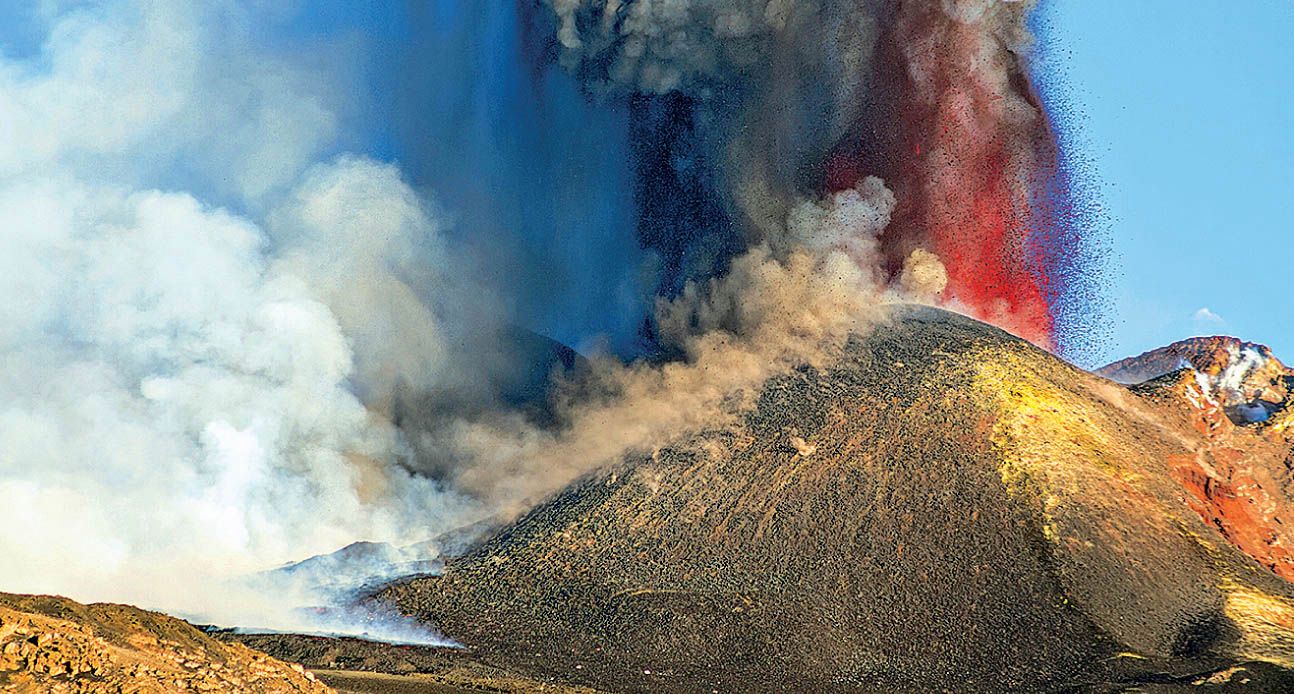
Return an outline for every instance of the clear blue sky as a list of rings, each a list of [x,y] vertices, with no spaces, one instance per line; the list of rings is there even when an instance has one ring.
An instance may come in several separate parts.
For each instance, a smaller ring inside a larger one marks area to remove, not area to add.
[[[1110,358],[1137,353],[1189,335],[1223,333],[1270,344],[1286,361],[1294,362],[1294,44],[1294,3],[1287,0],[1044,0],[1037,23],[1044,74],[1073,110],[1067,124],[1100,183],[1114,259],[1107,292],[1112,304],[1113,337],[1103,353]]]

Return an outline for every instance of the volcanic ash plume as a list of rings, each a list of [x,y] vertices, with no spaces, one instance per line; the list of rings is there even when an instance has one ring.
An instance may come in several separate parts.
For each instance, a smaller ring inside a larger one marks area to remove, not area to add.
[[[676,357],[667,363],[636,362],[626,365],[610,358],[594,359],[583,379],[558,392],[557,412],[563,423],[557,430],[536,428],[514,416],[463,423],[456,434],[464,467],[455,482],[510,514],[579,475],[629,452],[645,452],[703,426],[714,426],[747,410],[758,387],[772,375],[804,364],[824,364],[849,334],[867,330],[881,318],[884,304],[896,300],[919,300],[937,297],[943,290],[947,275],[934,255],[915,250],[901,281],[891,282],[880,268],[878,237],[889,221],[895,198],[877,178],[867,178],[855,188],[815,200],[801,201],[788,215],[777,238],[779,246],[761,242],[732,260],[724,276],[688,283],[676,297],[658,299],[654,321],[660,342]]]
[[[910,1],[827,0],[663,1],[547,0],[555,20],[561,62],[581,78],[593,94],[629,100],[645,149],[665,150],[640,165],[640,175],[653,180],[640,187],[640,237],[664,260],[659,289],[668,295],[679,291],[688,280],[721,274],[733,257],[754,244],[786,245],[777,239],[787,212],[803,199],[851,188],[869,176],[879,176],[896,194],[894,221],[879,239],[884,272],[900,276],[914,251],[937,255],[947,271],[946,303],[999,324],[1044,346],[1055,347],[1056,316],[1064,313],[1066,264],[1078,261],[1080,246],[1061,193],[1047,188],[1056,168],[1054,138],[1028,83],[1023,60],[1030,38],[1023,25],[1031,3],[980,0]]]

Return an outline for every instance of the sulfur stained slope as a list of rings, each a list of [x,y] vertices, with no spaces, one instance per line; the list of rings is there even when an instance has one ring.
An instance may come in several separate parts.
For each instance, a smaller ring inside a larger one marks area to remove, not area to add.
[[[1263,564],[1272,557],[1240,539],[1217,512],[1219,487],[1228,484],[1207,461],[1218,452],[1209,436],[1201,436],[1173,402],[1156,403],[1047,359],[1032,358],[1020,351],[999,349],[974,355],[975,389],[999,411],[991,438],[999,454],[1004,485],[1016,498],[1039,509],[1040,531],[1051,546],[1056,572],[1070,601],[1131,651],[1142,654],[1191,656],[1206,653],[1258,659],[1285,666],[1294,665],[1289,648],[1274,646],[1262,652],[1244,646],[1253,616],[1246,608],[1257,603],[1237,596],[1250,593],[1265,595],[1269,606],[1289,606],[1290,585],[1275,575],[1286,570],[1286,562]],[[1280,459],[1256,435],[1249,434],[1249,454],[1257,459],[1256,471],[1274,467]],[[1268,475],[1263,493],[1279,494],[1278,487]],[[1233,430],[1228,441],[1235,445],[1246,433]],[[1195,486],[1190,473],[1211,478]],[[1243,459],[1245,451],[1225,448]],[[1273,616],[1289,607],[1264,611]]]
[[[899,309],[890,323],[848,343],[828,368],[805,368],[767,381],[741,424],[701,433],[579,481],[448,567],[444,575],[391,586],[377,594],[480,652],[509,658],[520,667],[615,690],[822,690],[1037,689],[1187,677],[1243,660],[1294,666],[1292,587],[1242,550],[1188,502],[1190,495],[1170,470],[1173,456],[1195,456],[1206,439],[1175,407],[1074,368],[1015,338],[980,323],[932,309]]]

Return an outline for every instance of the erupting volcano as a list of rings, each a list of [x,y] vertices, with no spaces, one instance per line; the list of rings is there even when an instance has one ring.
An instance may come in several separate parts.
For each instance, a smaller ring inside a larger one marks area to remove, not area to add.
[[[1227,686],[1233,679],[1291,692],[1294,683],[1294,374],[1270,349],[1227,337],[1190,340],[1088,373],[1072,363],[1101,338],[1102,220],[1032,42],[1033,2],[1004,0],[547,0],[321,3],[338,11],[303,17],[260,1],[112,0],[102,3],[33,3],[34,46],[0,44],[0,529],[0,689],[85,691],[190,688],[265,691],[1028,691]],[[131,601],[190,621],[119,606],[72,601]]]

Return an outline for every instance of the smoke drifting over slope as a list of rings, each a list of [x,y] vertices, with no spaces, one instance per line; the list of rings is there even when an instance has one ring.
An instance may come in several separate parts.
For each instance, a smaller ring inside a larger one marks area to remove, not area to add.
[[[580,133],[548,134],[527,123],[445,123],[478,93],[471,69],[434,77],[461,86],[427,115],[428,135],[407,151],[464,154],[463,170],[414,162],[411,178],[394,164],[340,152],[360,106],[329,86],[349,79],[309,50],[273,51],[253,30],[277,15],[256,3],[117,2],[49,14],[47,43],[33,60],[0,59],[0,121],[18,124],[0,138],[0,375],[0,525],[28,529],[3,540],[2,588],[136,602],[226,622],[300,628],[283,603],[231,579],[360,540],[411,544],[494,513],[511,513],[594,467],[735,413],[753,388],[777,371],[820,359],[894,298],[944,303],[996,321],[1043,344],[1053,343],[1058,289],[1047,282],[1052,263],[1073,258],[1035,228],[1034,195],[1052,141],[1021,71],[1024,8],[1013,4],[807,1],[543,1],[503,12],[493,3],[466,3],[436,21],[511,38],[502,66],[510,98],[557,101],[535,110],[560,125],[582,120],[609,137],[577,155],[557,156]],[[595,354],[573,377],[556,380],[546,419],[509,405],[499,388],[528,356],[503,338],[553,287],[536,279],[553,266],[570,277],[598,276],[586,305],[617,307],[600,321],[572,315],[571,334],[591,342],[588,325],[605,325],[622,356],[625,328],[644,317],[640,361]],[[635,226],[644,258],[607,243],[619,267],[580,245],[620,225]],[[506,265],[506,234],[544,236],[554,248],[535,264]],[[480,171],[510,202],[481,201]],[[595,168],[626,154],[633,171]],[[516,140],[495,139],[489,128],[514,126]],[[552,58],[585,92],[549,72]],[[445,182],[449,193],[438,201],[426,183]],[[500,110],[516,121],[534,114],[520,107]]]
[[[822,201],[802,203],[787,220],[788,238],[803,242],[778,253],[763,243],[733,260],[725,276],[687,285],[677,297],[657,301],[655,319],[659,340],[677,359],[663,364],[596,359],[577,393],[556,403],[564,425],[556,431],[534,428],[513,417],[469,423],[459,430],[463,469],[458,483],[510,511],[629,451],[645,451],[696,428],[716,424],[750,406],[754,389],[775,373],[824,358],[852,332],[865,330],[878,319],[882,305],[894,298],[921,299],[939,295],[946,279],[937,260],[916,255],[901,285],[890,288],[878,266],[876,236],[887,224],[894,198],[877,179],[867,179],[858,188]]]

